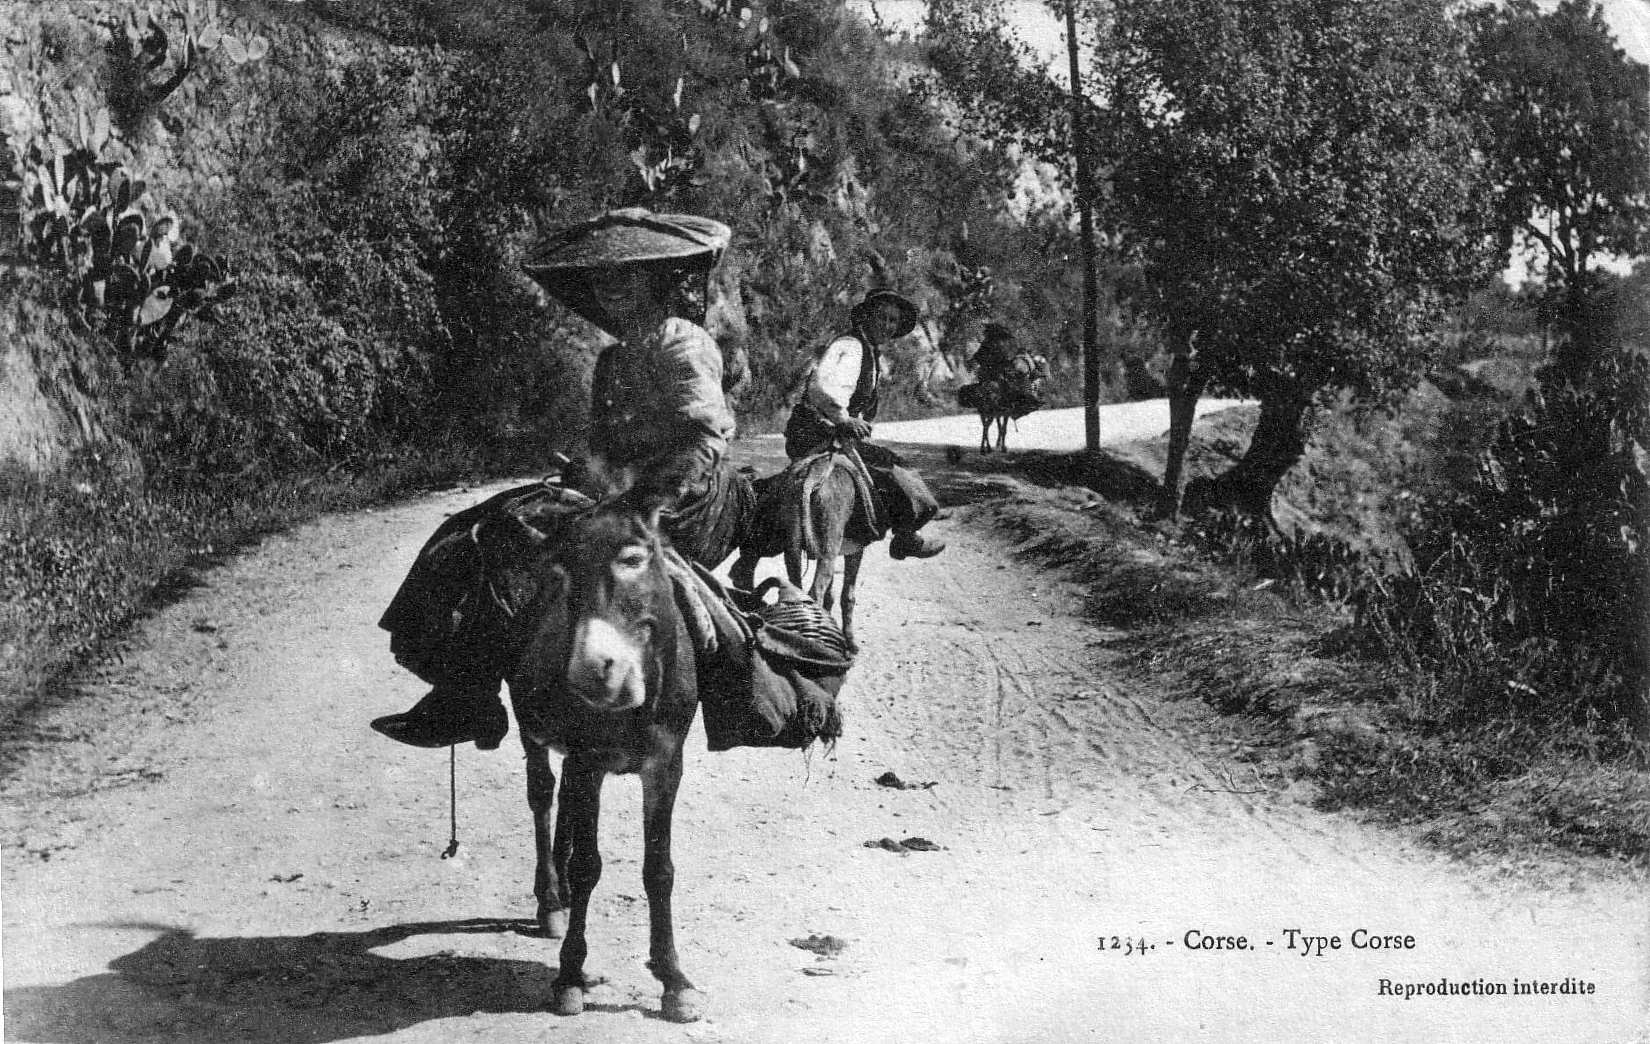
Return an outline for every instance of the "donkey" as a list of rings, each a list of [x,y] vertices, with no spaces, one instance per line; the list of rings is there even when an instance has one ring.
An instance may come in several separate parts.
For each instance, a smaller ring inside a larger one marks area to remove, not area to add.
[[[994,424],[996,429],[996,448],[998,452],[1006,452],[1006,429],[1010,419],[1016,420],[1042,407],[1041,385],[1051,374],[1045,357],[1022,351],[997,375],[976,385],[972,393],[971,403],[978,412],[982,426],[980,450],[982,454],[991,452],[990,432]]]
[[[544,544],[530,571],[538,593],[531,612],[516,615],[522,628],[507,679],[527,762],[528,800],[533,817],[537,859],[534,882],[538,927],[548,937],[563,937],[551,1008],[560,1015],[580,1014],[590,980],[585,974],[587,913],[602,867],[597,841],[601,785],[607,773],[640,775],[643,795],[644,885],[650,913],[650,970],[663,986],[662,1015],[671,1021],[690,1022],[702,1017],[705,1000],[681,971],[675,946],[671,906],[674,871],[670,850],[673,807],[683,772],[683,746],[699,702],[694,649],[666,570],[656,510],[649,516],[610,503],[569,522],[562,533]],[[552,823],[556,779],[548,759],[551,748],[564,754],[559,806]]]
[[[756,567],[761,559],[782,553],[789,582],[802,588],[805,559],[813,559],[814,569],[807,591],[826,612],[833,610],[836,560],[842,559],[841,623],[849,652],[859,651],[851,629],[857,600],[856,587],[866,545],[846,536],[859,492],[853,469],[857,464],[834,446],[829,451],[794,461],[782,473],[758,482],[757,503],[728,577],[735,588],[753,590]]]

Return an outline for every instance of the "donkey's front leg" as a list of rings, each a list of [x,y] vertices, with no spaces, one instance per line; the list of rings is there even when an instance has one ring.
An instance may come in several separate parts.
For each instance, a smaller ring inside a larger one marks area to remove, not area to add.
[[[843,537],[839,528],[827,526],[816,538],[819,554],[810,591],[811,596],[828,614],[833,607],[836,563],[840,555]]]
[[[851,653],[857,653],[858,647],[853,635],[853,616],[857,601],[857,579],[865,550],[861,548],[843,556],[843,576],[841,602],[842,629],[848,649]]]
[[[534,825],[536,858],[534,882],[534,895],[537,902],[536,920],[539,931],[548,938],[559,938],[565,934],[567,926],[566,860],[553,830],[552,812],[556,778],[550,766],[548,748],[533,745],[523,736],[527,767],[528,799]]]
[[[826,612],[830,611],[833,605],[835,566],[835,555],[823,552],[815,564],[815,572],[811,583],[809,592],[814,601],[820,605]]]
[[[704,1014],[705,996],[696,990],[680,969],[674,938],[672,911],[674,869],[671,853],[671,830],[673,809],[683,770],[682,739],[677,736],[672,752],[653,758],[642,770],[645,851],[643,867],[644,888],[649,902],[650,926],[650,970],[663,985],[662,1016],[673,1022],[691,1022],[699,1020]]]
[[[571,908],[567,932],[560,951],[558,974],[553,985],[553,1010],[559,1015],[576,1015],[583,1011],[585,989],[595,981],[585,975],[584,965],[587,955],[586,925],[590,897],[601,876],[602,864],[597,842],[601,784],[605,774],[601,766],[588,763],[570,754],[563,762],[562,809],[558,824],[558,845],[563,831],[567,832],[570,846],[567,862],[567,874],[571,895]]]

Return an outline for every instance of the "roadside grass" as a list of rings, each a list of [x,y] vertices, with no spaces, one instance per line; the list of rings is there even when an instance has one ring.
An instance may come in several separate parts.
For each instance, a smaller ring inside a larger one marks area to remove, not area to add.
[[[1321,579],[1337,570],[1311,565],[1291,571],[1240,530],[1144,523],[1156,482],[1142,480],[1156,448],[1138,444],[1113,454],[1019,454],[999,496],[980,506],[990,521],[1035,559],[1066,571],[1088,590],[1088,611],[1097,622],[1124,632],[1114,643],[1126,662],[1178,698],[1197,698],[1232,718],[1242,734],[1241,755],[1270,786],[1325,811],[1344,810],[1393,826],[1464,859],[1583,855],[1650,871],[1650,773],[1633,766],[1626,735],[1577,709],[1594,679],[1578,668],[1560,677],[1540,650],[1462,654],[1445,663],[1378,652],[1355,626],[1351,593]],[[1217,467],[1242,416],[1215,417],[1194,466]],[[1416,435],[1454,422],[1453,436],[1468,437],[1475,426],[1438,402],[1408,422]],[[1328,440],[1338,454],[1367,436],[1343,422]],[[1334,469],[1333,456],[1320,453],[1308,463],[1322,472]],[[1373,557],[1388,551],[1378,533],[1363,549]],[[1376,434],[1371,441],[1391,452],[1395,436]],[[1341,518],[1355,518],[1366,509],[1354,504]]]

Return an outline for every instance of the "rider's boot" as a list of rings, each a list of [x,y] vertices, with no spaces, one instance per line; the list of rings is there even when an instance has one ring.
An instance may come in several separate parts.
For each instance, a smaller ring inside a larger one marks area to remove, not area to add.
[[[408,711],[375,719],[370,724],[373,729],[396,741],[419,747],[434,748],[473,741],[482,750],[497,749],[508,730],[508,719],[495,682],[490,687],[473,684],[438,685]]]
[[[893,559],[917,558],[922,559],[934,557],[946,548],[945,543],[926,539],[913,531],[895,532],[890,541],[889,552]]]

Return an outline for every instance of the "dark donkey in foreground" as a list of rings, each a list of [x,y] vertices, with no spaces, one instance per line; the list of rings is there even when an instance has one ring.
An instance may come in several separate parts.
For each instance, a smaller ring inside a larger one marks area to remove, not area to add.
[[[663,985],[662,1013],[669,1020],[685,1022],[700,1019],[705,1000],[681,971],[674,941],[671,904],[674,871],[670,853],[672,812],[683,770],[683,744],[699,703],[694,650],[666,571],[656,517],[608,504],[571,520],[534,562],[531,581],[539,588],[533,612],[519,615],[518,650],[507,679],[527,761],[529,802],[534,818],[537,859],[534,888],[540,929],[553,938],[564,934],[552,1008],[563,1016],[581,1013],[584,1004],[587,912],[602,866],[597,840],[601,785],[608,773],[637,773],[642,779],[645,847],[642,877],[650,909],[650,969]],[[565,753],[559,813],[551,819],[556,780],[548,759],[551,748]]]

